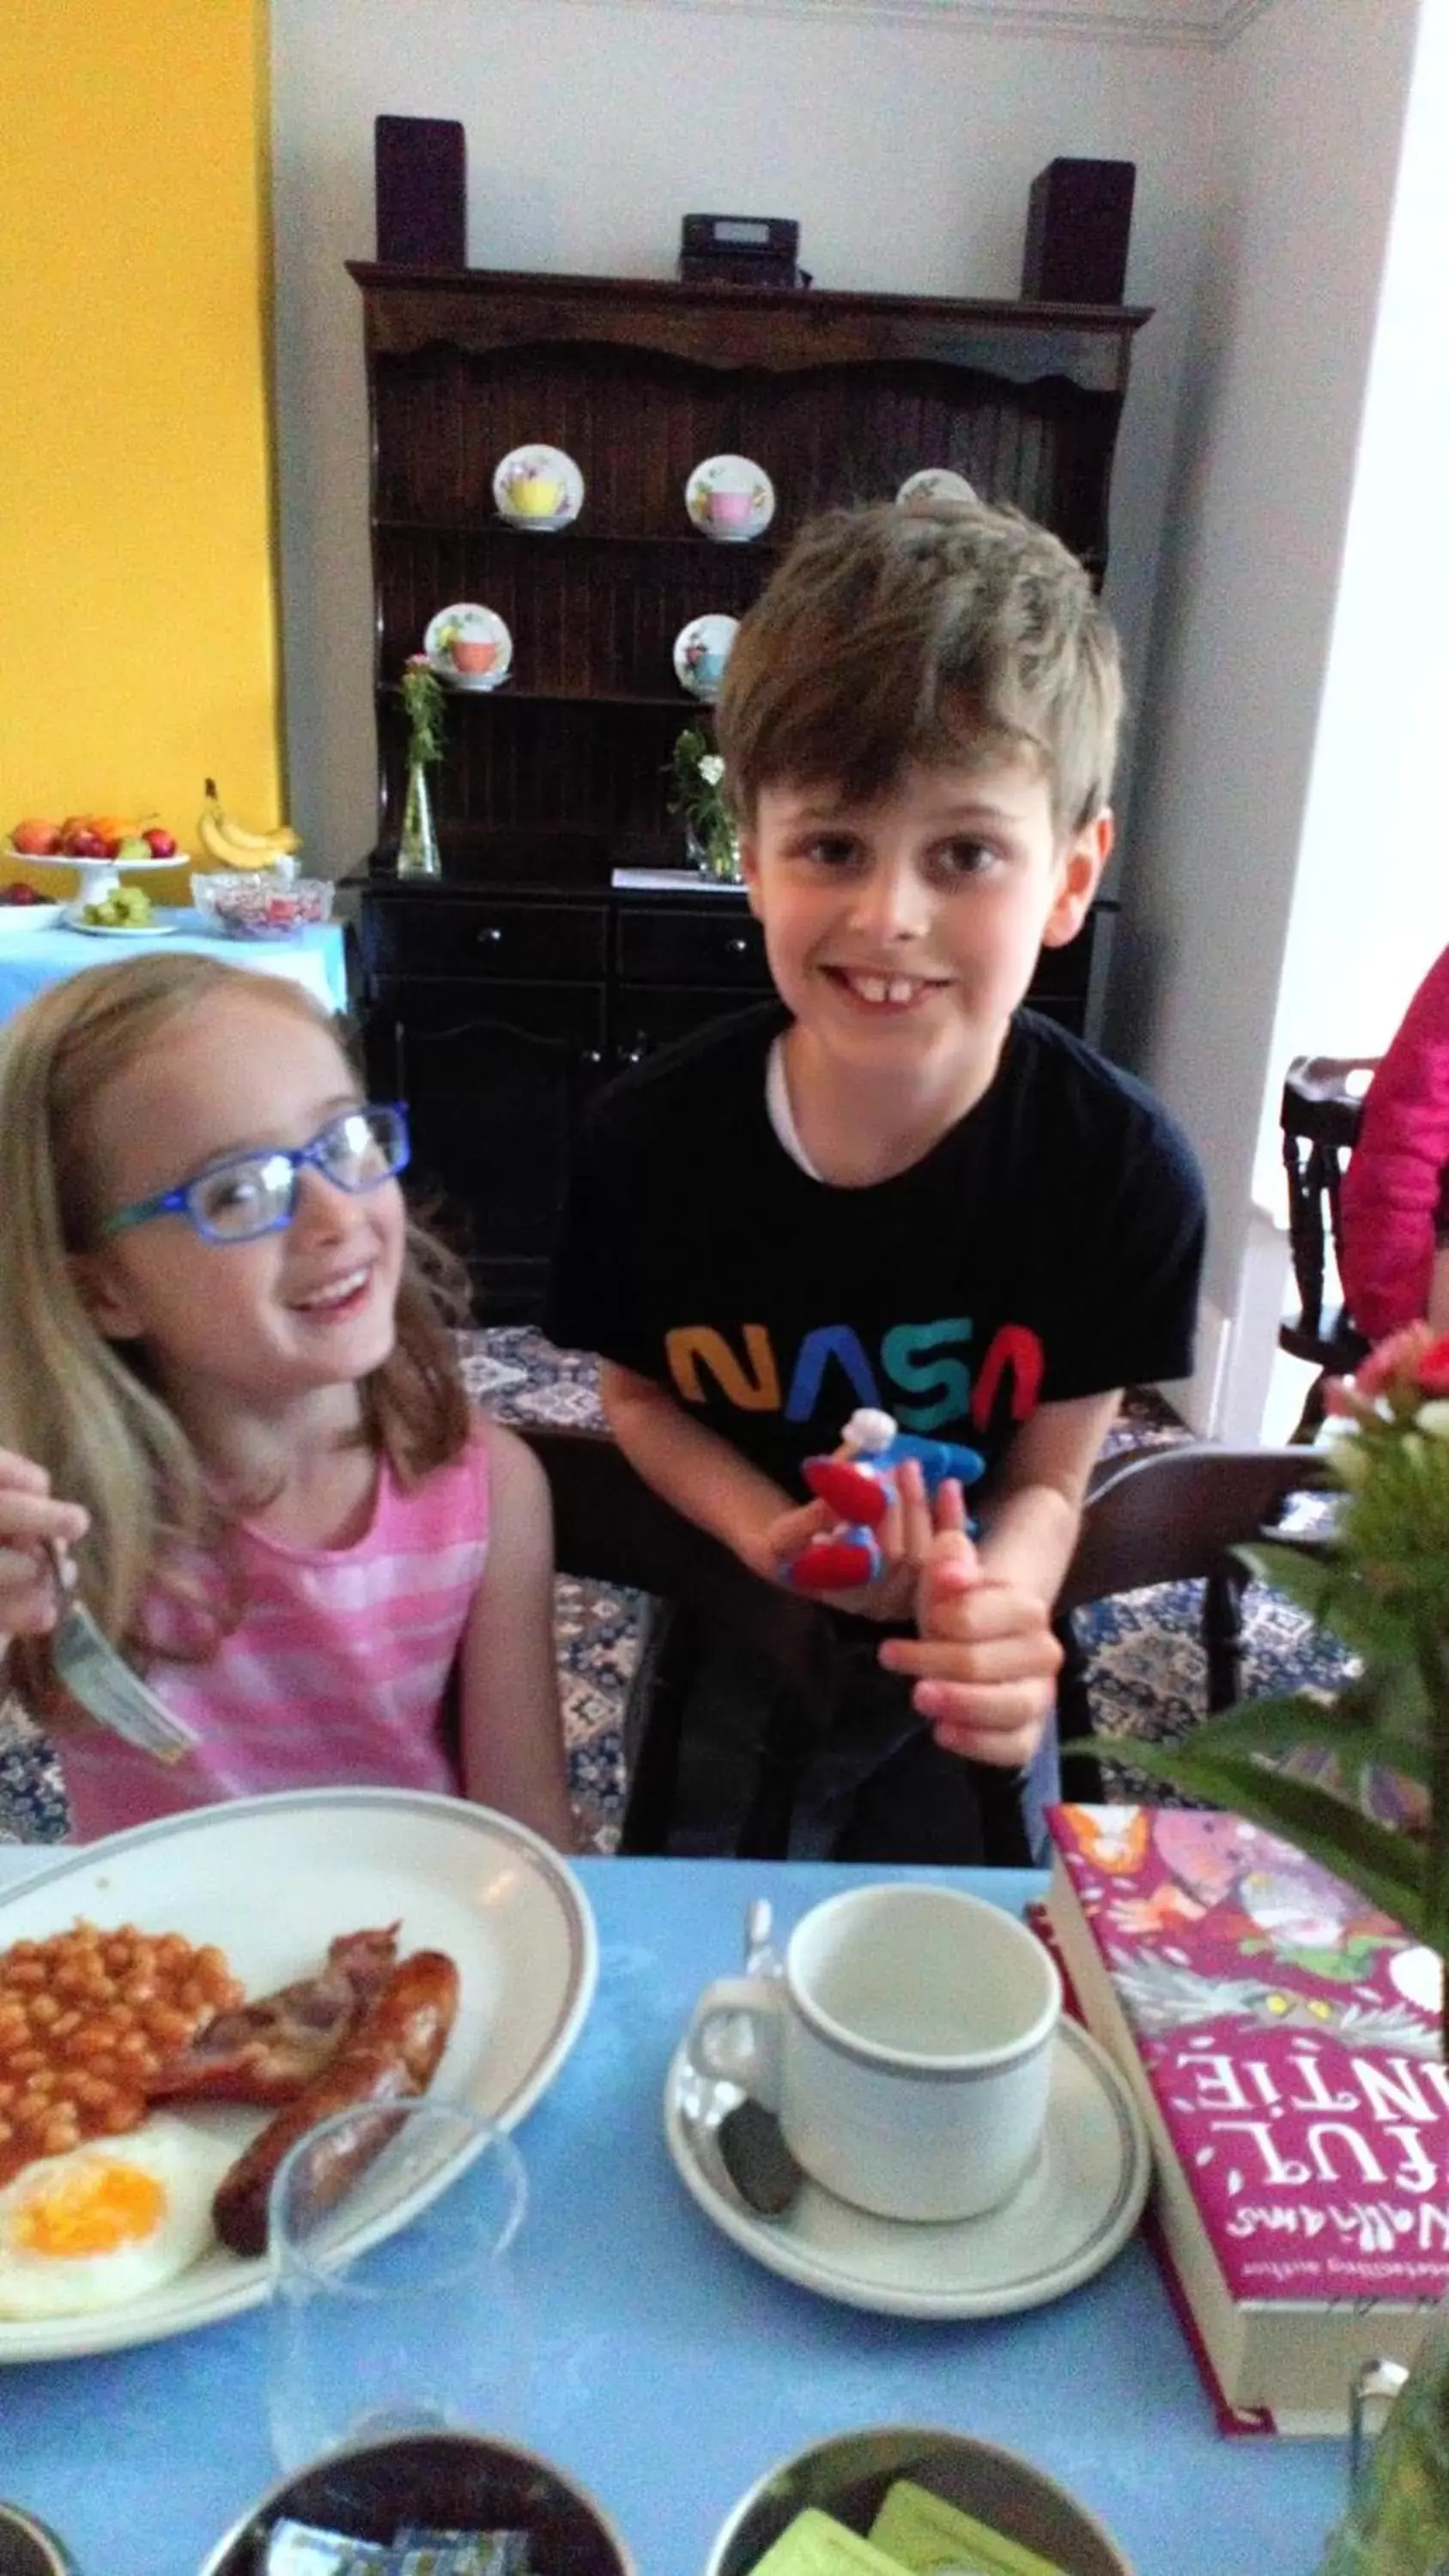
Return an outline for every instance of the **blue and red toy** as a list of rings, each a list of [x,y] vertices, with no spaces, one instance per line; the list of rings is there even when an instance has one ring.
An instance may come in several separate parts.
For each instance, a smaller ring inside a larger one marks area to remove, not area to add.
[[[802,1475],[810,1491],[839,1514],[840,1526],[810,1541],[787,1569],[791,1587],[810,1594],[844,1591],[870,1582],[881,1569],[881,1556],[875,1534],[894,1495],[894,1470],[909,1458],[918,1461],[928,1497],[933,1499],[942,1483],[953,1478],[966,1488],[983,1475],[985,1460],[971,1447],[901,1432],[893,1416],[869,1406],[856,1411],[844,1427],[841,1443],[846,1454],[814,1457],[803,1462]]]

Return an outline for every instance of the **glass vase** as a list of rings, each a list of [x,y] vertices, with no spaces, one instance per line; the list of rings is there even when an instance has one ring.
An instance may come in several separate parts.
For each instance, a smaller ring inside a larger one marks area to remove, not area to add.
[[[701,873],[719,882],[730,883],[742,882],[738,834],[733,822],[726,818],[702,827],[686,825],[686,849],[690,864]]]
[[[397,851],[397,874],[411,877],[438,877],[441,873],[440,855],[427,780],[426,765],[421,761],[412,761],[408,768],[402,822]]]
[[[1380,2434],[1365,2454],[1356,2427],[1352,2455],[1358,2460],[1344,2517],[1332,2533],[1315,2576],[1430,2576],[1449,2566],[1449,2303],[1439,2304],[1410,2371],[1392,2403]]]

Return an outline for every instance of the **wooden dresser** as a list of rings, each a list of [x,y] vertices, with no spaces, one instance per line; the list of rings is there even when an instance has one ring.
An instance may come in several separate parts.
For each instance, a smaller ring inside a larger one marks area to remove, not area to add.
[[[667,813],[665,767],[680,728],[709,718],[674,677],[673,642],[693,616],[746,609],[801,522],[824,505],[892,495],[913,470],[946,467],[1055,528],[1100,577],[1106,562],[1111,461],[1140,309],[1025,305],[475,271],[408,271],[360,264],[369,398],[378,772],[378,848],[357,884],[368,1077],[378,1095],[409,1100],[420,1190],[436,1189],[467,1244],[491,1321],[536,1313],[571,1140],[588,1091],[614,1070],[768,988],[758,932],[738,892],[706,890],[685,866],[682,830]],[[440,882],[396,878],[405,737],[398,678],[436,610],[465,601],[490,606],[511,630],[513,670],[499,689],[450,696],[448,755],[432,776],[444,869]],[[495,511],[492,476],[505,453],[537,441],[565,450],[584,476],[583,510],[556,534],[510,526]],[[777,506],[767,531],[747,543],[720,543],[694,530],[683,501],[692,468],[720,453],[748,456],[771,477]],[[1044,956],[1032,1002],[1091,1035],[1103,986],[1114,906],[1100,902],[1076,944]],[[678,870],[668,889],[617,890],[618,869]]]

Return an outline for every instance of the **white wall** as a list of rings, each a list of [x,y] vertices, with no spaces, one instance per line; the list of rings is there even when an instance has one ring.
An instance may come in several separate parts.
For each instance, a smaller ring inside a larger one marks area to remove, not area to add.
[[[1353,1026],[1354,966],[1386,857],[1369,781],[1394,769],[1393,687],[1380,684],[1333,744],[1334,839],[1353,834],[1360,858],[1352,911],[1331,957],[1308,963],[1312,926],[1342,895],[1318,849],[1330,826],[1315,791],[1336,622],[1367,604],[1344,591],[1347,537],[1407,99],[1419,0],[1276,0],[1218,60],[1212,204],[1152,641],[1111,1034],[1185,1122],[1204,1160],[1213,1212],[1205,1295],[1220,1317],[1233,1318],[1242,1300],[1259,1136],[1271,1137],[1289,1044],[1324,1053]],[[1344,648],[1344,691],[1332,702],[1341,727],[1349,673],[1396,659],[1410,574],[1403,554],[1381,570],[1376,604],[1393,615]],[[1273,1346],[1262,1317],[1224,1370],[1225,1428],[1255,1431]]]
[[[1012,298],[1019,290],[1028,190],[1035,173],[1057,154],[1133,159],[1139,166],[1127,298],[1157,308],[1138,340],[1114,487],[1111,596],[1135,678],[1143,662],[1208,174],[1208,131],[1215,58],[1207,49],[906,20],[638,0],[584,7],[550,0],[272,0],[278,281],[278,394],[291,814],[332,871],[357,863],[372,843],[375,800],[361,299],[341,264],[374,253],[372,125],[377,112],[461,117],[468,133],[470,261],[504,268],[671,276],[683,212],[698,209],[794,214],[802,224],[802,260],[821,287]]]

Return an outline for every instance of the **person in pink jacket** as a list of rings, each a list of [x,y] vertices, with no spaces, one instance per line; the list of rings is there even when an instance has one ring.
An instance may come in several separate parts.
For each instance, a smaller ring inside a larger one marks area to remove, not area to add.
[[[1366,1095],[1359,1136],[1344,1173],[1341,1191],[1341,1279],[1348,1310],[1360,1332],[1372,1342],[1413,1321],[1427,1319],[1437,1333],[1449,1332],[1449,1089],[1449,953],[1446,948],[1420,984]]]

